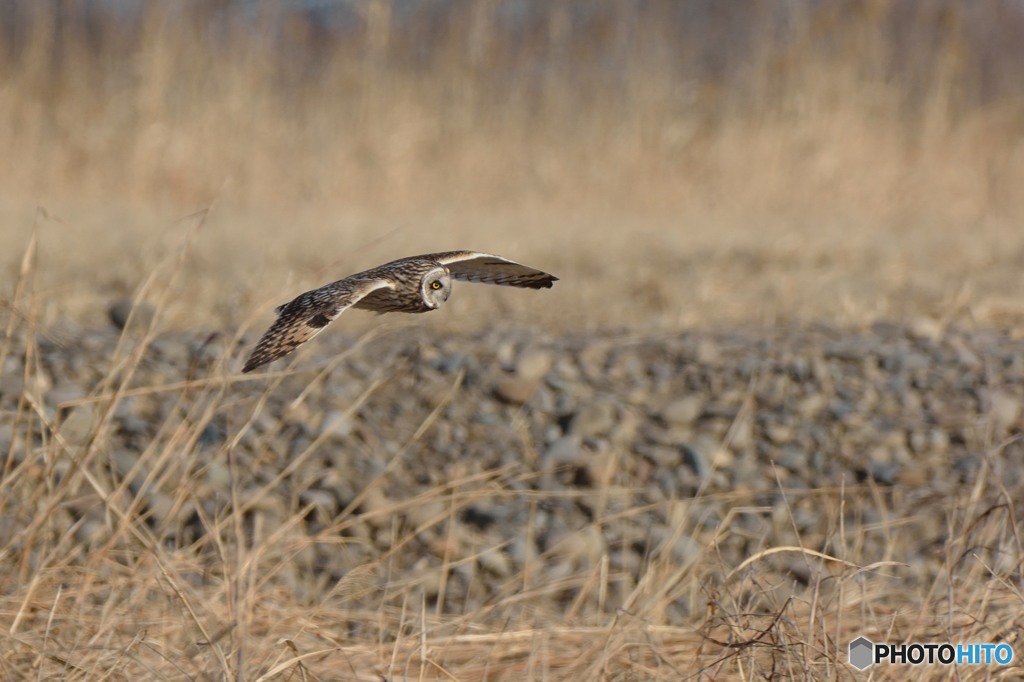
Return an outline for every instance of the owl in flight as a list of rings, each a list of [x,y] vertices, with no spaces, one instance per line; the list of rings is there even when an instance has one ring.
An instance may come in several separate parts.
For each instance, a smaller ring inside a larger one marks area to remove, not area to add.
[[[499,256],[470,251],[454,251],[403,258],[353,275],[302,294],[290,302],[275,308],[278,318],[263,335],[241,371],[247,372],[287,354],[313,337],[349,307],[384,312],[422,313],[436,309],[450,297],[452,279],[536,289],[552,287],[557,277]]]

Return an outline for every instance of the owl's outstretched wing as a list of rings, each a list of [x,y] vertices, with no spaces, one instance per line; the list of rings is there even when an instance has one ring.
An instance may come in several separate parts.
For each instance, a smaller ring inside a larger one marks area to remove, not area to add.
[[[544,288],[551,288],[557,277],[539,270],[496,255],[470,251],[453,251],[422,256],[447,266],[453,278],[459,280],[537,289]]]
[[[246,373],[262,365],[284,356],[316,335],[343,312],[375,290],[395,287],[393,281],[384,278],[356,280],[347,278],[302,294],[290,302],[274,309],[279,317],[263,335],[243,367],[241,372]]]

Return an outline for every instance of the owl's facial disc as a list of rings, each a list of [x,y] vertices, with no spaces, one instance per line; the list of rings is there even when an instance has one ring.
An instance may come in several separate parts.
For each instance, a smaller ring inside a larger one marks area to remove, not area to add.
[[[437,308],[449,298],[451,290],[451,279],[446,269],[441,268],[437,268],[428,272],[423,279],[421,285],[421,294],[426,305],[433,309]]]

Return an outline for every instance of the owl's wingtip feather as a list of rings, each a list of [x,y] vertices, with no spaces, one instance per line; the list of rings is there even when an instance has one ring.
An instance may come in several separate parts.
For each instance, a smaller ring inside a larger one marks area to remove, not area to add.
[[[249,373],[263,364],[263,362],[259,361],[252,357],[250,357],[240,371],[244,374]]]

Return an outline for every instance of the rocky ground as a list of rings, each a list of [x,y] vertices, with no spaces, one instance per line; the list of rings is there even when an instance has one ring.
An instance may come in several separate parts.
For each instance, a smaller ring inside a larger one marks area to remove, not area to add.
[[[0,453],[6,453],[0,556],[24,574],[51,565],[53,542],[62,547],[58,573],[64,581],[103,552],[121,552],[111,564],[129,566],[138,543],[152,543],[190,566],[180,572],[197,590],[226,569],[224,538],[245,537],[258,585],[299,605],[343,604],[351,638],[382,636],[359,612],[397,608],[409,600],[438,617],[470,617],[476,627],[545,622],[598,624],[617,613],[637,614],[651,625],[692,628],[729,640],[733,619],[778,616],[793,597],[804,604],[815,594],[837,635],[811,656],[844,663],[842,635],[870,631],[894,638],[892,627],[909,610],[924,609],[900,635],[941,631],[954,609],[929,611],[928,604],[978,577],[1020,586],[1019,501],[1024,490],[1024,447],[1019,438],[1024,401],[1022,343],[998,331],[884,323],[856,330],[820,326],[687,332],[651,338],[621,333],[549,336],[503,330],[425,340],[390,331],[357,339],[333,329],[293,358],[252,376],[237,371],[254,338],[119,330],[126,320],[122,309],[109,327],[44,329],[28,350],[24,338],[12,337],[0,377]],[[27,588],[12,572],[2,590],[14,610]],[[987,642],[1008,636],[999,626],[985,634]],[[122,517],[138,518],[138,528],[126,533]]]

